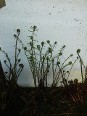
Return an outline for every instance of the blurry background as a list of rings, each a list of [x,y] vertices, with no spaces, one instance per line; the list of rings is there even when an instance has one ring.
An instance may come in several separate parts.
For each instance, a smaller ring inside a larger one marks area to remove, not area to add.
[[[79,47],[81,50],[81,55],[84,61],[85,66],[87,63],[87,0],[5,0],[6,4],[6,6],[0,9],[0,46],[7,52],[12,59],[14,56],[14,50],[13,46],[15,45],[15,40],[13,36],[14,33],[16,33],[16,29],[20,29],[21,31],[21,35],[20,37],[24,43],[27,43],[28,38],[26,37],[30,35],[29,30],[31,26],[36,25],[38,29],[37,35],[36,38],[40,42],[44,40],[44,41],[49,39],[52,42],[57,41],[58,43],[58,50],[62,45],[66,45],[66,48],[63,57],[63,59],[67,57],[70,53],[74,54],[74,57],[72,58],[73,62],[76,57],[76,51]],[[30,71],[29,70],[28,63],[25,56],[24,57],[24,53],[22,53],[21,57],[25,67],[18,81],[18,84],[25,86],[33,86],[33,83]],[[80,64],[77,62],[74,67],[70,78],[78,78],[80,82],[81,79],[80,72]],[[0,59],[2,62],[2,64],[4,59],[5,59],[3,55],[0,55]],[[49,82],[51,82],[51,74],[49,74]],[[6,70],[4,66],[4,63],[3,66],[5,70]]]

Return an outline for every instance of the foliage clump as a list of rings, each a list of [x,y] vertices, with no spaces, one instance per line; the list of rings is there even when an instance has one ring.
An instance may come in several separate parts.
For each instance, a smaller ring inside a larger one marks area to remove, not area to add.
[[[14,34],[14,37],[16,41],[15,45],[14,60],[14,64],[11,60],[8,54],[0,47],[0,52],[4,54],[6,58],[4,61],[4,63],[8,69],[8,73],[7,71],[5,72],[2,67],[1,62],[0,63],[0,116],[14,116],[43,115],[48,115],[53,114],[53,115],[57,114],[62,115],[70,115],[74,113],[76,113],[77,116],[79,112],[82,115],[86,112],[87,106],[87,66],[85,66],[82,59],[80,55],[81,50],[77,48],[76,54],[77,52],[77,57],[75,61],[73,62],[69,59],[74,56],[71,54],[66,58],[65,58],[63,62],[62,58],[64,51],[64,50],[66,46],[64,44],[55,54],[55,50],[58,45],[57,41],[56,41],[52,44],[50,40],[44,41],[43,40],[40,44],[35,38],[37,29],[37,26],[32,26],[30,32],[31,32],[31,36],[29,36],[29,39],[27,45],[24,44],[20,38],[20,33],[21,33],[20,29],[16,29],[16,34]],[[35,87],[31,88],[26,88],[20,87],[17,85],[17,81],[24,67],[25,66],[21,63],[21,59],[19,57],[20,53],[23,48],[24,52],[27,58],[34,82]],[[80,84],[78,81],[78,79],[74,79],[68,80],[69,77],[72,69],[77,60],[78,62],[79,60],[81,73],[82,81]],[[49,83],[48,82],[48,77],[50,72],[52,73],[52,77],[53,79],[51,84],[48,88]],[[18,47],[19,42],[22,46],[22,49],[19,48]],[[85,80],[84,78],[83,71],[83,67],[85,70]],[[60,81],[61,85],[57,87]]]
[[[44,86],[48,87],[47,86],[50,84],[47,81],[49,73],[52,72],[52,75],[53,81],[51,85],[51,86],[55,86],[56,87],[61,79],[65,78],[66,74],[69,77],[71,69],[72,69],[73,65],[74,65],[72,61],[70,61],[70,59],[73,55],[74,54],[70,54],[63,62],[61,61],[63,54],[64,50],[66,46],[64,44],[56,54],[55,51],[55,50],[58,45],[56,40],[53,44],[52,44],[50,40],[44,41],[43,41],[39,44],[37,43],[40,43],[36,40],[35,39],[36,33],[35,33],[37,30],[37,26],[35,26],[31,27],[31,30],[29,30],[31,33],[31,37],[30,35],[27,43],[27,45],[25,45],[19,37],[17,38],[19,42],[20,44],[21,42],[22,48],[23,49],[28,61],[30,69],[31,69],[32,75],[34,82],[35,87],[39,86],[39,85],[42,79]],[[68,71],[67,72],[66,67],[70,66],[71,66],[70,71]]]

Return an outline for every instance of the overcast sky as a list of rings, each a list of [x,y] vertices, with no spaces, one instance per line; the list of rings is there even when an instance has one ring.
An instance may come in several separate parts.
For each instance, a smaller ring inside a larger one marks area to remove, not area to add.
[[[4,7],[1,9],[0,10],[0,46],[3,47],[4,51],[6,49],[7,53],[9,50],[9,53],[12,57],[13,55],[13,51],[12,46],[13,46],[15,41],[13,37],[13,35],[16,31],[17,27],[21,29],[21,37],[22,39],[26,44],[27,40],[26,38],[29,34],[28,29],[29,31],[30,26],[36,25],[38,28],[37,36],[36,39],[40,41],[44,40],[48,40],[48,39],[54,42],[55,40],[58,41],[58,47],[60,47],[64,44],[67,46],[65,51],[64,58],[69,54],[73,53],[75,56],[76,58],[76,51],[79,47],[82,51],[82,54],[81,52],[82,58],[83,58],[85,63],[87,63],[87,0],[6,0],[6,7]],[[25,73],[29,76],[28,71],[27,65],[25,68],[26,72],[24,70],[24,75]],[[24,60],[24,63],[27,64],[27,61]],[[24,82],[23,78],[20,82]],[[25,77],[28,79],[29,77],[30,76]],[[31,80],[26,81],[29,83],[30,81]]]

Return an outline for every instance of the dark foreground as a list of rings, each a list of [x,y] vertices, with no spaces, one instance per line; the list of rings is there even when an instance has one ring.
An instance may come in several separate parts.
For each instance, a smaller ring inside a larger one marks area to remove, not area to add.
[[[0,88],[0,116],[87,116],[87,84],[83,83],[84,84],[80,83],[76,84],[72,83],[74,84],[67,85],[63,87],[39,87],[35,88],[33,87],[29,88],[25,88],[17,86],[18,85],[13,84],[14,85],[12,88],[12,84],[9,86],[8,90],[4,89],[5,88]]]

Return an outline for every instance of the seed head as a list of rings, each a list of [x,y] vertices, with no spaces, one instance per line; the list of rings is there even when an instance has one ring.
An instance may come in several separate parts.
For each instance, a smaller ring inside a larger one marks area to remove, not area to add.
[[[77,49],[77,53],[80,53],[82,51],[79,49]]]

